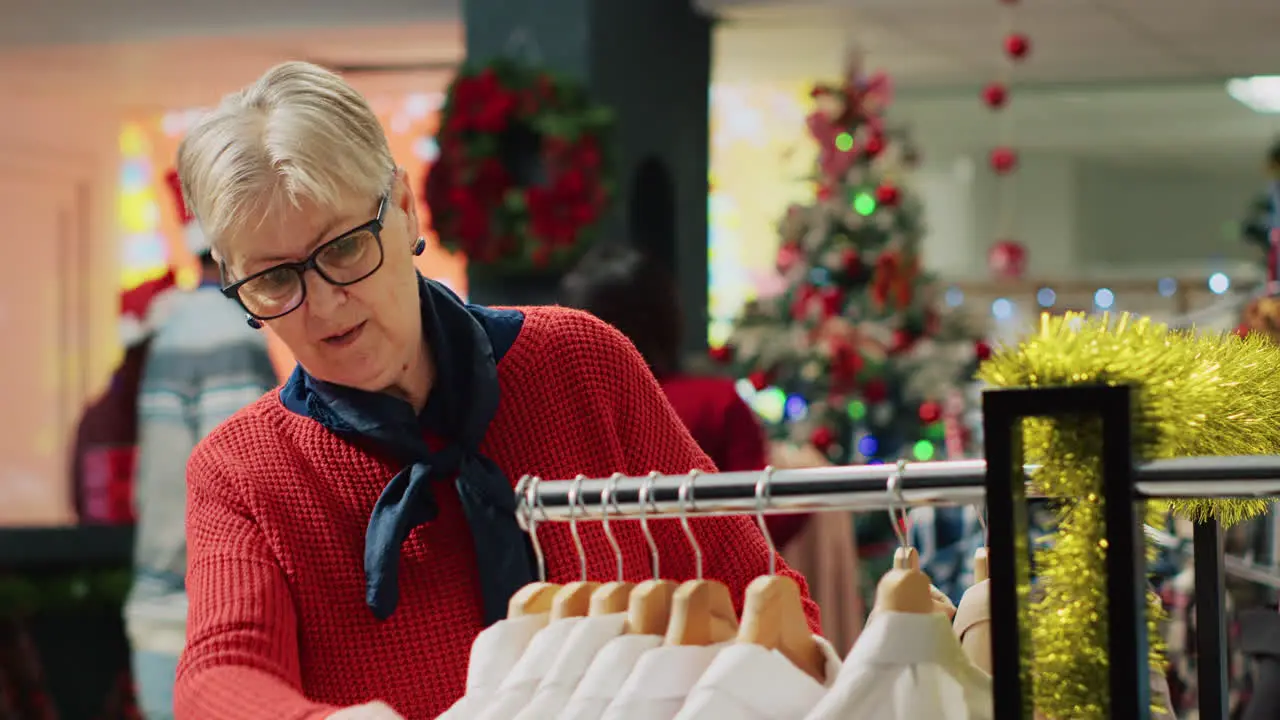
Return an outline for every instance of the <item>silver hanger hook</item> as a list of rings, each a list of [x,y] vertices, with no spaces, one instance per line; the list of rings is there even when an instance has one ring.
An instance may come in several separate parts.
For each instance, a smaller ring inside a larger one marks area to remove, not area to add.
[[[652,498],[653,487],[660,475],[657,471],[653,471],[642,482],[638,492],[639,520],[642,532],[650,552],[653,579],[660,579],[660,557],[658,547],[649,525],[647,515],[651,506],[656,512],[657,507]]]
[[[679,486],[678,493],[678,505],[680,521],[689,542],[693,550],[695,562],[695,579],[703,580],[703,555],[701,547],[691,527],[688,516],[688,510],[693,507],[695,502],[693,494],[694,484],[701,471],[693,468]]]
[[[770,484],[775,470],[774,466],[767,466],[762,472],[755,487],[756,515],[759,528],[766,542],[769,554],[768,573],[771,577],[776,574],[776,566],[777,550],[768,528],[764,513],[770,503]]]
[[[623,478],[623,473],[614,473],[607,481],[601,492],[601,506],[602,526],[607,539],[615,555],[617,566],[617,582],[624,582],[624,559],[620,545],[611,528],[610,521],[610,505],[612,504],[615,510],[621,512],[617,505],[616,496],[617,483]]]
[[[577,513],[580,508],[585,513],[585,507],[581,502],[581,486],[586,476],[579,473],[572,481],[568,492],[569,508],[569,527],[574,546],[579,558],[581,581],[586,582],[588,578],[588,561],[578,528],[577,521]]]
[[[905,460],[899,460],[895,470],[888,478],[886,490],[894,504],[888,509],[895,534],[902,548],[910,547],[906,525],[907,521],[906,504],[901,484],[904,477],[907,464]]]
[[[537,526],[539,521],[535,515],[535,506],[545,514],[545,510],[539,490],[541,480],[537,475],[529,476],[526,492],[525,505],[528,511],[527,520],[528,530],[531,540],[535,556],[539,582],[546,582],[547,575],[545,557],[537,535]]]
[[[982,546],[986,548],[989,544],[989,529],[987,517],[987,511],[986,502],[975,505],[977,515],[982,531]]]

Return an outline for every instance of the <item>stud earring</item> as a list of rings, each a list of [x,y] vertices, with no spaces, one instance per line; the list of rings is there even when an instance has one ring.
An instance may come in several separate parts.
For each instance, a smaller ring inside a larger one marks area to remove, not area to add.
[[[419,236],[412,245],[412,254],[415,256],[421,256],[425,250],[426,244],[425,237]]]
[[[253,329],[257,330],[263,328],[263,323],[258,319],[250,315],[246,315],[246,321],[248,326]]]

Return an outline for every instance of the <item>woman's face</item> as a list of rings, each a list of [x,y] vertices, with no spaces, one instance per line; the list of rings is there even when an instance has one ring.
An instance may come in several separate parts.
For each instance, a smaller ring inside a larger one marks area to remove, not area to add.
[[[305,370],[320,380],[379,393],[400,384],[422,351],[422,334],[416,274],[412,260],[412,244],[419,234],[414,199],[403,171],[398,171],[384,212],[381,236],[383,264],[370,276],[349,286],[333,286],[312,269],[305,273],[306,301],[287,315],[263,322],[281,338]],[[223,247],[230,283],[285,262],[304,262],[316,248],[376,218],[380,197],[345,197],[340,207],[320,207],[304,201],[300,208],[288,207],[276,209],[261,223],[246,223],[245,229],[224,240]]]

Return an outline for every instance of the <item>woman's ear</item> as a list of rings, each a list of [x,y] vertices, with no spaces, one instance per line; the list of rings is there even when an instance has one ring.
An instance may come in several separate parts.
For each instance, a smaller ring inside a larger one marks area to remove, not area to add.
[[[392,193],[392,201],[405,215],[408,221],[407,233],[412,237],[416,237],[421,232],[417,217],[417,199],[408,175],[404,168],[398,166],[395,175],[394,187]]]

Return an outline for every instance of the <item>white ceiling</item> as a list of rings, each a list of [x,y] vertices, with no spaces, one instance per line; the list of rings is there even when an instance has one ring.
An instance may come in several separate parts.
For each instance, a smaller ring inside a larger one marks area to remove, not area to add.
[[[300,0],[229,0],[188,4],[159,0],[44,0],[0,0],[0,69],[0,92],[11,102],[3,127],[9,138],[73,129],[84,113],[165,109],[207,104],[282,59],[303,58],[333,63],[449,65],[463,56],[458,0],[310,0],[299,10]],[[1251,114],[1226,96],[1221,83],[1229,75],[1280,72],[1280,3],[1275,0],[1029,0],[1013,8],[1018,27],[1032,38],[1032,54],[1018,72],[1009,114],[1016,122],[1018,146],[1133,162],[1182,162],[1256,165],[1260,150],[1280,128],[1280,118]],[[866,51],[870,65],[890,71],[900,89],[895,113],[928,138],[934,152],[986,148],[994,139],[992,116],[976,99],[977,90],[998,72],[1004,6],[996,0],[697,0],[725,19],[716,38],[716,79],[721,82],[802,82],[835,75],[852,38]],[[365,93],[437,88],[447,79],[448,69],[365,75],[354,79]]]

